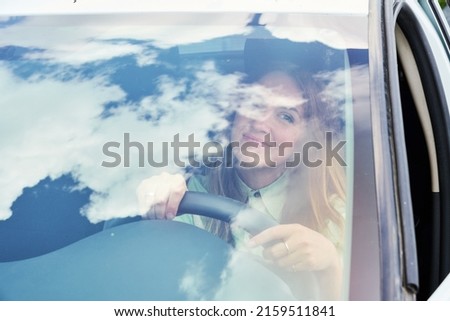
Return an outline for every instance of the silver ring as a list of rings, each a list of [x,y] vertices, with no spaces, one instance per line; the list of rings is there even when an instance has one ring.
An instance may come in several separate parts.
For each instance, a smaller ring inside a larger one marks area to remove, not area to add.
[[[290,250],[289,247],[285,241],[283,241],[283,243],[287,251],[287,254],[290,254]]]

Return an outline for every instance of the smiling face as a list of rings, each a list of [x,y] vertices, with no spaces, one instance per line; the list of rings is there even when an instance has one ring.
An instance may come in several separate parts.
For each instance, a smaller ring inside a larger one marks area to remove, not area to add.
[[[266,75],[258,83],[262,105],[248,105],[241,107],[238,111],[234,121],[231,136],[232,142],[239,142],[239,148],[233,149],[235,158],[241,162],[251,163],[253,167],[259,168],[266,167],[284,167],[287,161],[291,159],[294,152],[299,145],[305,130],[302,107],[306,100],[294,79],[285,73],[279,72],[273,72]]]

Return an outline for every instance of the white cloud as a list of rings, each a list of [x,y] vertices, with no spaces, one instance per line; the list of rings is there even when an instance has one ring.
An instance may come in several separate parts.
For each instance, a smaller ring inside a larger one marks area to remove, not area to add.
[[[114,140],[120,142],[124,132],[130,132],[133,139],[144,142],[150,140],[144,133],[150,134],[156,146],[164,141],[171,141],[174,133],[179,132],[182,139],[193,131],[185,127],[200,120],[199,139],[205,140],[205,134],[211,127],[225,126],[223,120],[217,121],[221,117],[210,108],[210,103],[199,97],[190,96],[191,101],[181,102],[174,98],[177,88],[174,82],[160,83],[164,86],[161,96],[144,98],[140,106],[129,106],[121,104],[109,119],[100,119],[104,104],[113,101],[120,102],[126,95],[119,87],[108,85],[108,80],[100,76],[90,79],[76,79],[66,82],[57,81],[63,69],[55,70],[52,75],[41,75],[37,73],[26,81],[13,75],[5,65],[0,65],[0,89],[2,106],[0,123],[2,164],[0,186],[3,191],[0,207],[0,219],[11,216],[10,205],[21,193],[23,188],[33,186],[47,176],[54,178],[70,172],[76,176],[81,185],[90,187],[95,191],[90,204],[83,211],[94,222],[116,216],[120,209],[123,216],[138,212],[134,208],[134,188],[144,175],[142,170],[133,168],[118,170],[105,169],[99,165],[104,157],[101,153],[102,143]],[[225,24],[218,15],[203,15],[201,19],[196,15],[185,16],[185,20],[179,21],[179,15],[153,15],[151,20],[148,15],[134,14],[130,16],[33,16],[3,28],[0,46],[18,46],[37,50],[27,53],[26,58],[32,60],[38,59],[53,64],[69,64],[75,66],[90,62],[95,62],[132,54],[139,66],[155,64],[156,53],[148,48],[148,44],[163,47],[192,43],[236,33],[245,33],[249,14],[234,15],[233,27]],[[148,129],[149,124],[137,116],[145,114],[149,108],[171,113],[171,117],[166,117],[164,126]],[[202,20],[215,25],[207,29],[197,22]],[[198,88],[207,88],[209,79],[202,79]],[[133,44],[124,40],[134,38]],[[184,27],[173,27],[178,23]]]
[[[134,14],[121,16],[114,15],[94,16],[38,16],[28,17],[22,21],[2,29],[2,36],[0,40],[0,46],[17,46],[35,49],[43,49],[28,54],[27,59],[44,59],[52,62],[79,65],[90,62],[95,62],[128,55],[137,55],[137,59],[140,66],[154,63],[155,53],[146,48],[150,44],[157,47],[166,48],[176,45],[191,44],[214,38],[237,34],[243,34],[248,31],[246,25],[250,18],[248,14],[235,15],[233,24],[226,24],[222,15],[191,15],[181,17],[175,14],[167,15],[162,14],[149,16],[141,14]],[[132,44],[125,41],[125,39],[132,39],[138,41]]]
[[[263,14],[260,21],[275,37],[288,39],[292,41],[306,42],[319,41],[333,48],[341,49],[352,48],[368,48],[368,21],[367,16],[361,15],[338,15],[334,16],[330,15],[306,15],[274,14]]]
[[[184,274],[180,280],[179,291],[186,293],[187,300],[192,301],[197,301],[204,300],[208,299],[205,294],[206,290],[211,287],[211,284],[208,284],[207,280],[208,278],[206,265],[205,261],[206,257],[202,259],[197,261],[192,262],[188,262],[188,267]]]
[[[117,151],[123,157],[124,133],[130,133],[130,140],[142,143],[146,148],[147,142],[153,142],[155,151],[159,151],[163,142],[172,142],[175,134],[180,134],[180,141],[187,141],[188,134],[195,133],[195,139],[202,144],[208,142],[207,131],[223,128],[228,125],[224,118],[228,106],[216,105],[217,101],[228,101],[239,81],[237,76],[219,76],[213,66],[209,65],[201,71],[189,90],[186,81],[162,77],[159,86],[162,94],[146,97],[134,105],[124,103],[125,93],[117,86],[109,85],[106,78],[80,79],[62,82],[50,77],[37,77],[33,80],[26,80],[16,77],[4,66],[0,66],[0,90],[2,107],[0,121],[0,151],[3,165],[0,169],[0,189],[4,191],[0,206],[0,218],[5,219],[11,215],[10,206],[21,195],[23,188],[33,186],[46,177],[56,178],[67,173],[74,175],[82,187],[90,187],[94,192],[89,203],[82,211],[93,223],[115,217],[134,215],[138,213],[135,190],[141,180],[164,169],[155,169],[146,164],[144,168],[138,167],[137,149],[131,149],[131,167],[123,168],[123,158],[120,166],[113,168],[101,167],[102,161],[108,161],[102,150],[104,143],[112,141],[122,144]],[[108,101],[120,104],[107,119],[100,117]],[[145,117],[159,111],[163,113],[158,121],[146,121]],[[169,151],[169,166],[163,170],[184,171],[174,166],[172,155]],[[181,159],[187,162],[187,149],[181,149]],[[178,98],[183,91],[184,99]]]
[[[221,277],[221,285],[215,295],[214,300],[222,301],[231,300],[255,300],[262,301],[281,300],[286,301],[295,300],[291,290],[286,282],[281,279],[278,275],[269,269],[267,264],[263,262],[262,258],[250,255],[248,253],[235,250],[230,252],[230,257],[227,265],[223,271]]]
[[[106,101],[122,99],[123,94],[118,87],[103,85],[103,79],[96,79],[80,81],[76,80],[64,83],[51,79],[27,82],[16,77],[5,68],[0,66],[1,115],[0,120],[0,152],[3,156],[0,178],[0,188],[3,192],[0,205],[0,217],[7,218],[11,213],[9,208],[12,203],[21,193],[23,188],[35,185],[42,179],[48,176],[55,178],[72,169],[82,151],[92,143],[91,136],[97,117],[102,111],[102,106]]]
[[[123,102],[126,94],[120,87],[110,84],[108,77],[99,75],[88,80],[80,76],[69,81],[61,81],[60,69],[46,75],[37,73],[27,80],[16,77],[8,68],[6,64],[0,65],[0,153],[3,165],[0,171],[0,188],[3,192],[0,202],[0,218],[5,219],[11,215],[10,206],[21,195],[23,188],[33,186],[46,177],[56,178],[64,174],[72,173],[82,186],[87,186],[94,191],[89,204],[82,210],[93,223],[114,217],[132,215],[138,212],[136,208],[135,188],[142,179],[162,169],[140,168],[135,165],[129,168],[107,168],[100,166],[106,157],[102,152],[102,145],[110,141],[120,142],[122,155],[124,133],[130,133],[131,140],[144,143],[152,141],[157,148],[164,142],[171,142],[175,134],[179,132],[181,140],[186,141],[189,134],[195,133],[195,140],[206,144],[208,131],[222,129],[229,124],[224,119],[225,113],[242,104],[251,106],[263,104],[270,92],[259,86],[247,86],[240,83],[240,76],[236,74],[220,75],[212,63],[207,63],[195,73],[195,80],[189,86],[186,79],[174,79],[167,76],[159,78],[159,93],[145,98],[133,104]],[[216,27],[205,28],[197,23],[198,17],[190,15],[190,20],[177,21],[187,27],[173,30],[166,18],[176,19],[176,15],[166,16],[149,22],[146,15],[134,15],[129,27],[123,24],[120,17],[106,16],[99,20],[97,16],[37,17],[30,18],[2,30],[0,45],[12,45],[44,49],[39,52],[29,53],[29,59],[45,59],[52,63],[68,63],[77,65],[132,54],[140,66],[155,63],[155,53],[137,43],[124,42],[124,38],[133,38],[139,41],[148,41],[163,47],[176,43],[185,44],[235,33],[245,33],[248,15],[236,15],[240,20],[232,28],[223,21],[214,21],[215,15],[207,16]],[[117,106],[108,118],[100,117],[106,103],[115,102]],[[169,155],[170,164],[166,170],[178,171]],[[182,151],[185,160],[188,151]],[[59,27],[63,19],[65,28]],[[153,121],[145,121],[150,116]]]
[[[230,249],[228,255],[228,259],[220,275],[220,278],[217,283],[211,284],[211,277],[208,264],[206,258],[206,253],[204,259],[193,262],[189,262],[188,267],[180,279],[179,284],[179,290],[186,295],[188,300],[205,300],[226,301],[231,300],[235,301],[242,300],[265,301],[278,300],[289,301],[295,299],[287,283],[283,280],[263,262],[262,258],[250,254],[241,250]],[[214,293],[210,292],[212,286],[217,286]],[[212,293],[213,297],[209,297]]]
[[[88,0],[90,1],[78,0],[63,1],[55,0],[41,0],[38,2],[33,2],[25,4],[12,0],[2,0],[2,7],[0,7],[0,13],[20,15],[29,14],[67,14],[119,12],[117,13],[131,12],[203,12],[299,12],[345,13],[360,14],[367,14],[369,9],[368,0],[342,0],[338,1],[332,0],[313,1],[283,0],[229,0],[225,1],[217,0],[198,0],[194,1],[176,0],[154,0],[150,1],[132,0],[128,0],[126,7],[121,0]]]

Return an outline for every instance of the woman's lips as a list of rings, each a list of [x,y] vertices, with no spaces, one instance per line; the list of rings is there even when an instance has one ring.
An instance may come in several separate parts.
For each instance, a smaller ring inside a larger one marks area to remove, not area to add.
[[[264,138],[261,138],[251,134],[250,134],[247,133],[242,135],[244,143],[245,142],[255,142],[259,144],[261,144],[261,146],[265,146],[266,144]]]

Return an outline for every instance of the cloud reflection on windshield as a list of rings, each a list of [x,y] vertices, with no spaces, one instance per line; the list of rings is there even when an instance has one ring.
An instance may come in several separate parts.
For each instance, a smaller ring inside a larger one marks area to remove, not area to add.
[[[367,19],[365,15],[361,15],[336,17],[327,20],[327,16],[315,15],[305,15],[300,18],[287,14],[263,14],[259,22],[264,25],[276,37],[289,39],[293,41],[299,41],[306,42],[319,41],[333,48],[343,49],[350,48],[367,48],[367,34],[368,30]],[[301,32],[297,29],[291,27],[294,26],[301,28]]]
[[[0,64],[0,89],[3,103],[0,120],[2,164],[0,184],[3,191],[0,206],[0,218],[7,219],[11,214],[10,206],[22,192],[23,188],[33,186],[46,177],[56,178],[70,172],[79,182],[79,187],[88,187],[94,190],[90,204],[83,209],[91,221],[95,222],[115,216],[120,212],[125,216],[136,212],[134,195],[123,190],[134,191],[138,181],[151,173],[130,169],[126,171],[109,171],[101,167],[101,147],[104,142],[117,139],[125,132],[134,133],[135,139],[143,141],[171,141],[174,132],[187,135],[188,129],[183,125],[198,123],[197,136],[205,135],[211,128],[225,126],[222,117],[209,107],[209,102],[199,97],[185,98],[182,103],[175,98],[179,83],[162,77],[159,81],[160,95],[150,95],[135,103],[126,102],[127,92],[113,82],[104,67],[99,74],[92,76],[79,66],[88,63],[95,63],[131,54],[139,67],[158,63],[154,47],[168,47],[174,44],[187,44],[236,33],[245,33],[249,14],[236,15],[232,26],[222,25],[219,18],[214,28],[206,28],[198,23],[198,17],[192,15],[184,21],[189,27],[180,28],[171,20],[178,19],[178,15],[156,15],[150,23],[146,15],[133,15],[123,18],[116,16],[79,16],[28,17],[23,19],[2,19],[6,24],[2,31],[0,46],[22,48],[23,55],[21,61],[7,61]],[[159,108],[173,113],[165,118],[164,127],[154,122],[151,128],[142,114],[152,113]],[[198,79],[198,88],[217,88],[218,84],[211,84],[213,71],[203,79]],[[115,107],[108,118],[102,117],[106,106],[113,103]],[[26,75],[22,75],[24,69],[23,64],[37,62],[28,68]],[[71,70],[64,66],[69,65],[79,69]],[[236,79],[228,85],[235,85]],[[87,66],[87,72],[93,66]],[[108,68],[115,68],[114,63]]]
[[[192,64],[189,75],[179,76],[162,73],[148,77],[155,85],[153,92],[131,101],[122,83],[112,80],[113,69],[125,67],[110,59],[127,54],[135,58],[135,64],[139,67],[146,65],[158,66],[163,64],[157,53],[158,48],[178,44],[198,43],[204,40],[236,34],[240,36],[248,32],[249,15],[235,15],[240,19],[231,26],[223,21],[215,22],[212,28],[196,24],[198,17],[192,16],[185,22],[189,27],[177,27],[177,34],[173,33],[169,17],[174,19],[178,16],[167,16],[151,23],[145,20],[145,15],[132,15],[133,22],[126,24],[115,16],[95,17],[36,17],[23,19],[3,28],[0,46],[18,46],[28,50],[20,61],[5,61],[0,64],[0,88],[3,104],[0,120],[1,141],[0,152],[4,156],[0,176],[0,188],[4,191],[0,204],[0,218],[5,219],[11,215],[10,205],[21,195],[23,188],[34,186],[45,177],[56,178],[69,173],[78,181],[78,188],[88,187],[93,190],[89,204],[82,211],[94,223],[114,217],[134,215],[138,212],[134,190],[142,179],[153,174],[156,169],[136,167],[108,169],[100,166],[104,157],[101,147],[105,142],[123,140],[123,133],[129,133],[134,141],[153,142],[155,146],[171,141],[177,132],[183,140],[195,131],[196,139],[203,144],[209,141],[211,131],[217,132],[228,126],[227,115],[241,105],[259,106],[273,94],[260,86],[243,84],[241,73],[222,74],[213,61]],[[102,60],[111,60],[111,64],[103,67],[98,74],[91,70]],[[25,76],[16,70],[28,61],[33,63]],[[343,78],[330,76],[328,89],[335,82],[342,82]],[[166,170],[183,171],[170,164]],[[181,156],[186,159],[190,156],[186,153]],[[68,69],[67,64],[78,68]],[[51,73],[47,68],[52,65]]]
[[[28,59],[45,60],[49,63],[62,63],[76,65],[92,62],[96,62],[129,55],[134,55],[141,64],[153,63],[152,53],[147,47],[167,48],[177,45],[191,44],[218,37],[222,37],[234,34],[245,34],[250,31],[246,25],[252,17],[248,14],[234,14],[232,25],[223,21],[223,15],[186,15],[182,17],[174,14],[162,14],[150,16],[139,14],[125,16],[115,15],[93,16],[89,15],[83,16],[70,15],[66,16],[40,16],[28,17],[3,29],[0,41],[0,46],[15,46],[38,50],[25,56]],[[205,24],[212,23],[212,26],[206,26],[197,22],[202,20]]]
[[[20,195],[23,188],[33,186],[46,177],[56,178],[70,172],[79,182],[80,187],[92,188],[91,202],[83,210],[92,223],[119,216],[133,215],[137,213],[134,191],[139,182],[145,177],[152,175],[153,170],[149,165],[143,169],[138,167],[108,169],[100,166],[104,156],[101,152],[101,146],[108,141],[122,141],[123,133],[129,133],[134,141],[153,142],[155,146],[161,146],[163,142],[170,142],[176,132],[183,140],[195,131],[197,141],[205,143],[210,140],[208,133],[221,130],[228,126],[225,116],[242,104],[249,106],[258,106],[271,94],[264,87],[240,84],[241,77],[235,74],[223,75],[217,72],[213,63],[206,63],[199,69],[194,80],[175,79],[165,76],[159,78],[157,94],[147,96],[137,103],[124,102],[125,92],[102,77],[95,77],[91,79],[75,79],[64,83],[50,77],[28,82],[15,76],[4,66],[0,69],[0,91],[4,93],[3,98],[8,102],[2,110],[1,127],[3,164],[0,183],[4,192],[0,208],[3,218],[9,217],[11,204]],[[119,105],[111,110],[109,117],[103,118],[104,106],[112,100]],[[181,157],[186,160],[189,156],[186,150]],[[172,162],[167,169],[176,169]],[[342,77],[334,77],[339,81],[342,87]]]
[[[211,47],[227,44],[230,48],[242,42],[242,37],[250,32],[249,15],[236,15],[232,25],[211,15],[212,27],[197,24],[206,17],[190,16],[189,21],[177,21],[178,27],[168,18],[179,19],[174,15],[149,22],[146,15],[132,15],[132,21],[121,21],[117,16],[93,17],[36,17],[23,19],[3,28],[0,46],[13,46],[25,50],[19,61],[6,60],[0,63],[0,89],[2,105],[0,112],[0,153],[3,165],[0,169],[0,220],[12,216],[11,206],[20,196],[25,188],[34,186],[47,177],[54,179],[69,174],[77,181],[72,190],[88,188],[92,191],[89,202],[80,210],[91,222],[95,223],[114,218],[138,215],[135,191],[142,179],[158,173],[159,169],[148,166],[140,167],[135,160],[130,167],[105,168],[101,166],[104,156],[102,146],[107,142],[123,142],[124,133],[128,133],[132,140],[143,143],[152,142],[156,147],[155,154],[164,142],[171,142],[177,133],[184,142],[194,131],[196,140],[202,145],[212,140],[211,133],[219,133],[229,126],[228,116],[243,105],[250,112],[270,100],[286,106],[294,103],[261,85],[244,83],[242,72],[224,73],[212,58],[201,58],[187,63],[182,73],[174,72],[179,61],[163,61],[160,55],[162,49],[194,44],[183,49],[187,56],[195,53],[192,48],[201,50],[204,41],[237,35],[238,41],[218,41]],[[265,266],[247,259],[239,252],[232,251],[228,265],[222,276],[223,283],[216,295],[217,300],[240,299],[291,299],[291,293],[286,283],[278,278]],[[319,96],[328,102],[329,118],[345,117],[345,109],[352,106],[348,96],[347,71],[341,65],[339,69],[320,73],[315,77],[327,84]],[[305,28],[303,32],[293,33],[291,28],[281,26],[269,15],[264,15],[260,22],[266,24],[272,35],[297,41],[320,41],[332,47],[345,48],[349,45],[336,35],[340,32],[325,28],[317,29]],[[196,262],[181,281],[180,286],[192,300],[202,300],[203,275],[202,261]],[[128,71],[129,66],[142,70],[146,67],[152,67],[147,80],[136,84],[146,89],[140,97],[133,97],[122,83],[134,80]],[[367,83],[367,67],[357,67],[352,72]],[[170,159],[165,171],[186,173]],[[353,97],[365,97],[368,88],[361,85],[352,93]],[[364,47],[362,34],[355,32],[354,47]],[[124,79],[114,79],[116,69],[123,69]],[[190,156],[187,150],[182,150],[181,158],[186,161]],[[244,287],[245,281],[261,287]],[[133,150],[132,159],[137,160],[137,150]],[[341,29],[348,34],[348,24]],[[309,19],[304,25],[315,25]],[[127,61],[117,59],[129,56]]]

